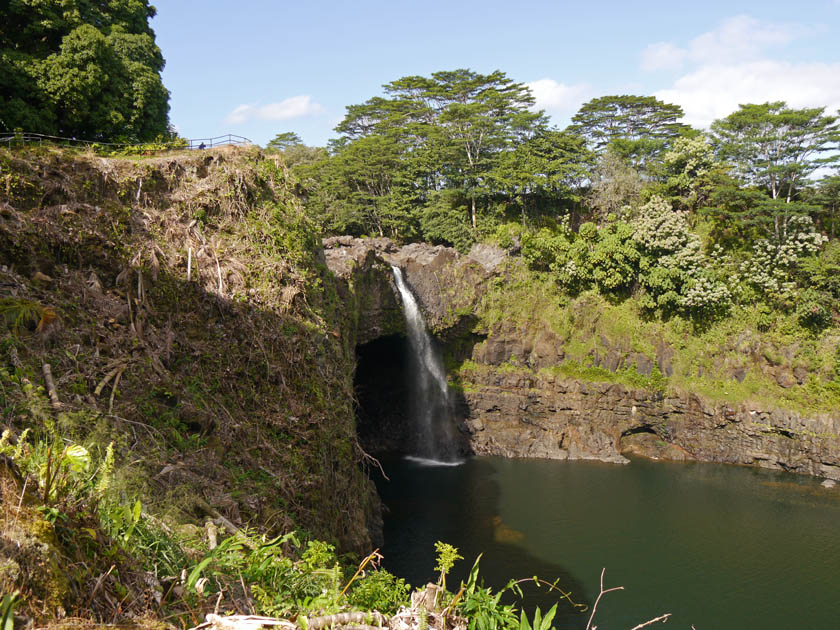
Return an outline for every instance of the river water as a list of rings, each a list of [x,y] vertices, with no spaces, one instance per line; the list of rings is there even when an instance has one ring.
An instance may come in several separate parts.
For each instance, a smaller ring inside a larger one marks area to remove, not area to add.
[[[625,590],[604,595],[595,622],[600,630],[627,629],[666,612],[674,615],[663,628],[748,629],[840,628],[840,487],[826,490],[814,479],[733,466],[634,460],[628,467],[598,463],[475,457],[458,466],[430,466],[399,458],[382,461],[390,480],[377,482],[387,510],[385,524],[385,567],[417,586],[434,579],[434,542],[440,540],[458,547],[463,557],[447,580],[451,591],[466,575],[478,553],[484,553],[480,565],[487,584],[499,588],[510,578],[539,577],[558,582],[576,602],[590,605],[598,594],[600,569],[606,568],[605,587],[624,585]],[[554,626],[559,630],[585,627],[589,615],[561,602]],[[557,598],[527,586],[525,608],[548,608]]]

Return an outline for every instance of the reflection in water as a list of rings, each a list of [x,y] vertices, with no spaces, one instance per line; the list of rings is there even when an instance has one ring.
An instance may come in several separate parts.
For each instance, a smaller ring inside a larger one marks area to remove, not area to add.
[[[505,523],[499,509],[500,488],[496,478],[497,461],[483,458],[473,458],[456,468],[423,467],[410,460],[393,458],[381,461],[390,481],[378,480],[378,486],[387,510],[385,528],[384,567],[417,586],[436,579],[434,543],[439,540],[455,545],[465,560],[456,563],[447,582],[452,585],[466,579],[474,560],[481,554],[481,573],[487,585],[497,590],[505,586],[510,578],[529,578],[536,575],[549,581],[557,580],[558,586],[569,592],[575,602],[592,603],[582,584],[561,565],[549,562],[519,546],[526,535]],[[584,628],[587,617],[567,603],[560,603],[554,626],[561,628]],[[529,582],[522,585],[529,609],[538,605],[544,611],[559,599]]]
[[[475,557],[482,552],[481,572],[488,584],[498,589],[510,579],[539,575],[571,592],[573,600],[590,604],[597,593],[600,570],[606,566],[606,586],[624,585],[626,590],[607,595],[599,606],[597,625],[602,628],[627,629],[664,612],[674,613],[668,627],[707,629],[838,627],[840,574],[840,489],[825,490],[813,479],[753,469],[705,464],[636,461],[625,467],[586,462],[473,458],[456,468],[424,467],[399,459],[382,462],[392,482],[378,482],[388,512],[385,525],[385,566],[415,586],[434,579],[434,542],[440,540],[455,545],[466,559],[456,564],[450,584],[465,579]],[[561,602],[555,624],[558,629],[584,628],[588,616]],[[533,588],[526,593],[527,607],[552,605],[558,599]]]
[[[499,543],[504,543],[513,544],[521,542],[524,538],[524,534],[517,530],[512,529],[503,523],[501,516],[496,516],[492,517],[492,521],[494,532],[494,540]]]

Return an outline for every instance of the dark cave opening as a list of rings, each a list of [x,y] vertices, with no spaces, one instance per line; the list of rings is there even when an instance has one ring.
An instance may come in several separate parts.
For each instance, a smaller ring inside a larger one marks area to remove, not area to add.
[[[411,347],[407,338],[401,335],[390,335],[375,339],[356,348],[355,392],[357,399],[357,431],[360,443],[368,453],[408,453],[410,434],[409,418],[411,406]]]
[[[407,337],[397,334],[380,337],[356,347],[356,367],[354,381],[356,400],[357,435],[362,448],[370,454],[418,455],[418,441],[421,437],[417,420],[418,409],[428,402],[417,385],[417,371],[420,367]],[[455,458],[472,453],[462,420],[469,414],[462,391],[449,389],[449,410],[440,409],[433,422],[437,423],[436,431],[440,431]]]
[[[658,434],[651,425],[646,424],[638,426],[626,430],[621,433],[621,438],[642,434],[650,434],[658,436]]]

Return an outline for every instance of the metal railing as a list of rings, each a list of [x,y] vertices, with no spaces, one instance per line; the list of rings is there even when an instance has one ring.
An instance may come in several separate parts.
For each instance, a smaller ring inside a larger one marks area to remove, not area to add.
[[[213,138],[193,139],[187,139],[188,145],[184,148],[193,149],[198,149],[211,148],[224,145],[236,145],[253,144],[252,141],[244,137],[232,134],[224,135]]]
[[[252,141],[245,137],[233,134],[228,134],[211,138],[187,139],[180,139],[169,142],[123,143],[106,142],[62,137],[30,132],[16,132],[16,133],[0,135],[0,145],[9,148],[16,146],[37,144],[42,145],[47,144],[52,145],[78,147],[101,147],[116,150],[132,148],[145,151],[161,151],[173,149],[204,149],[227,145],[252,145]]]

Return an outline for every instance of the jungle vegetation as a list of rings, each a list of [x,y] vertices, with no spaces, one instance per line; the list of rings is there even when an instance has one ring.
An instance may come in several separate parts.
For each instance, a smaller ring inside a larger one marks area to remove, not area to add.
[[[837,241],[840,176],[837,171],[839,126],[837,115],[820,107],[795,109],[782,102],[744,105],[703,132],[682,123],[683,109],[650,96],[608,94],[585,103],[564,130],[552,126],[526,86],[498,71],[485,75],[461,69],[398,79],[385,85],[383,95],[349,107],[329,147],[303,154],[301,142],[276,147],[292,156],[300,194],[325,233],[388,236],[403,242],[419,240],[451,245],[465,252],[476,242],[490,240],[522,255],[533,270],[551,275],[570,296],[592,289],[612,299],[638,297],[642,310],[655,317],[715,318],[734,305],[761,302],[771,309],[796,313],[803,327],[817,331],[831,325],[840,291],[835,278],[840,267],[840,246]]]

